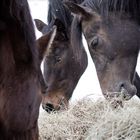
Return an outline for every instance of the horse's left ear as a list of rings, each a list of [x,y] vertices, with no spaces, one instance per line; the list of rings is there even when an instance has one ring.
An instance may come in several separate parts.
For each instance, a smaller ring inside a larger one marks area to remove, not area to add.
[[[68,7],[69,10],[75,14],[80,15],[84,20],[88,20],[91,16],[91,13],[85,8],[79,5],[69,1],[64,1],[64,5],[67,7]]]
[[[42,61],[50,47],[55,37],[57,28],[56,26],[52,26],[54,27],[47,33],[41,37],[36,41],[38,49],[40,62]]]
[[[43,33],[42,31],[44,27],[47,27],[47,24],[46,24],[42,21],[38,19],[34,19],[35,23],[36,26],[39,31]]]

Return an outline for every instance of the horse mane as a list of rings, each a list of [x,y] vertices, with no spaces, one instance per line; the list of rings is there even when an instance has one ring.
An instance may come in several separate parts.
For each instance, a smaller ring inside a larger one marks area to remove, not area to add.
[[[80,54],[81,54],[79,50],[80,49],[81,49],[83,45],[82,42],[82,33],[81,26],[79,26],[79,22],[78,20],[74,20],[74,22],[72,22],[74,17],[73,17],[71,13],[63,4],[63,0],[49,0],[49,4],[48,19],[48,23],[51,23],[52,20],[56,18],[60,20],[64,25],[68,38],[70,37],[72,48],[73,46],[73,51],[75,55],[76,59],[80,59]],[[78,4],[82,3],[85,0],[69,0]]]
[[[29,60],[30,58],[30,62],[35,64],[37,62],[34,62],[37,56],[37,50],[35,46],[35,39],[36,41],[35,35],[34,28],[32,20],[30,13],[29,6],[27,0],[1,0],[0,3],[0,21],[4,22],[8,31],[9,29],[9,31],[15,28],[17,30],[18,34],[17,36],[20,35],[25,44],[24,46],[24,50],[27,52],[21,52],[16,50],[21,50],[17,48],[21,48],[20,44],[15,46],[17,47],[15,48],[13,45],[13,49],[15,49],[15,54],[17,58],[17,56],[16,51],[21,53],[23,53],[23,55],[28,55],[23,57],[25,58],[26,56]],[[15,33],[16,35],[16,30]]]
[[[48,17],[48,23],[49,23],[53,20],[57,18],[58,19],[63,23],[66,29],[69,29],[71,26],[72,20],[73,18],[70,11],[63,5],[63,0],[49,0],[49,4]]]
[[[69,1],[79,4],[80,4],[85,0],[69,0]]]
[[[139,23],[140,21],[140,1],[138,0],[85,0],[82,5],[90,8],[101,15],[106,16],[108,16],[109,12],[119,12],[120,14],[120,15],[124,13],[126,13],[130,15],[130,19],[131,18],[138,21]]]

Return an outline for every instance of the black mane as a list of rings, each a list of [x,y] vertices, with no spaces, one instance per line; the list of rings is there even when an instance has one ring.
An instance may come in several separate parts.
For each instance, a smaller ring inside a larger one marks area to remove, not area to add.
[[[69,0],[69,1],[79,4],[80,4],[85,0]]]
[[[130,15],[131,17],[132,18],[140,22],[140,1],[138,0],[85,0],[82,5],[88,7],[97,12],[101,15],[106,16],[110,13],[108,12],[119,12],[120,14],[122,13],[126,13]]]
[[[60,20],[64,25],[66,29],[70,28],[72,21],[72,17],[71,13],[63,4],[63,0],[49,0],[49,4],[48,19],[48,23],[51,23],[52,20],[56,18]]]

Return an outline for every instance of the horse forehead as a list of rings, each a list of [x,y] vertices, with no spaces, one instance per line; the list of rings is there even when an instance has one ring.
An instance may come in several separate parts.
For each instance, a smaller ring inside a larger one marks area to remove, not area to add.
[[[139,38],[140,34],[140,30],[139,32],[138,27],[139,26],[133,25],[122,23],[121,25],[117,25],[113,27],[109,28],[105,31],[107,36],[106,40],[109,42],[110,42],[110,44],[114,50],[123,51],[130,51],[128,52],[132,51],[133,52],[138,49],[140,42]]]
[[[140,27],[137,23],[132,21],[132,20],[127,19],[111,18],[107,21],[105,20],[101,20],[91,21],[83,22],[82,27],[83,25],[83,29],[82,29],[84,33],[87,37],[88,38],[90,38],[95,35],[99,35],[103,37],[106,40],[110,38],[111,39],[116,38],[114,39],[119,39],[120,37],[121,41],[123,39],[125,41],[130,41],[134,39],[135,40],[137,39],[140,33]]]
[[[118,39],[121,44],[121,41],[128,42],[130,42],[130,44],[134,43],[134,41],[137,43],[139,37],[138,37],[140,34],[139,26],[133,22],[132,22],[128,20],[124,21],[121,21],[117,23],[116,21],[113,25],[114,26],[108,26],[106,32],[110,38],[111,39],[118,41]]]

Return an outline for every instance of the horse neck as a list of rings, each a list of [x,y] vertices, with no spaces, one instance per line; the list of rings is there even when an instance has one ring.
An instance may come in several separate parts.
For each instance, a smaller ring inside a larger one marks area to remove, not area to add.
[[[16,70],[20,70],[21,71],[22,69],[25,70],[32,66],[35,60],[34,61],[33,53],[30,49],[26,42],[25,38],[22,37],[22,34],[20,34],[18,28],[14,27],[11,29],[4,30],[2,34],[1,32],[0,39],[0,69],[1,73],[2,73],[8,74],[10,71],[10,74],[13,70],[14,73]]]

